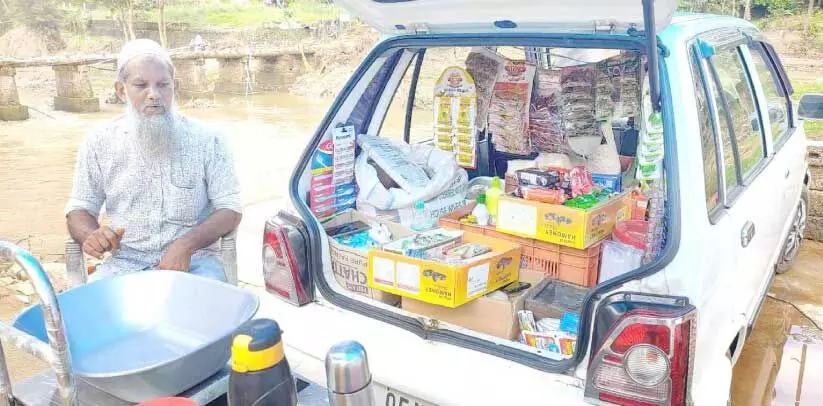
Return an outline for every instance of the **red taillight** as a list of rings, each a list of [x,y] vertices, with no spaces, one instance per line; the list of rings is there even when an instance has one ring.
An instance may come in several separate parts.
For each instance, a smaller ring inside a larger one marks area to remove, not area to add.
[[[617,320],[591,357],[588,373],[586,397],[619,405],[634,406],[684,405],[687,397],[689,371],[692,354],[692,328],[694,321],[694,311],[686,314],[640,311],[630,311]]]
[[[264,232],[262,258],[265,284],[267,291],[277,295],[290,302],[300,305],[307,303],[309,299],[301,275],[298,263],[292,243],[286,234],[286,230],[283,224],[276,218],[267,222]]]

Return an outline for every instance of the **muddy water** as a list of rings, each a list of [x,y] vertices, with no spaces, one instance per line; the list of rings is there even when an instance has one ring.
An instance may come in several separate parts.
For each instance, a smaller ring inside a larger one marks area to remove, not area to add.
[[[35,111],[31,111],[32,119],[22,122],[0,122],[0,238],[23,242],[34,253],[49,259],[59,256],[66,234],[62,210],[70,191],[77,147],[89,130],[123,111],[123,105],[105,105],[100,113],[78,115],[53,111],[44,111],[49,117]],[[328,109],[331,99],[315,99],[279,94],[269,94],[243,98],[218,98],[214,107],[180,107],[184,113],[202,120],[220,129],[228,138],[234,155],[244,203],[248,204],[287,196],[286,181],[307,140]]]
[[[806,241],[796,266],[786,274],[777,276],[770,289],[770,297],[766,299],[751,336],[744,346],[743,352],[734,369],[732,391],[732,402],[733,406],[795,405],[810,406],[823,404],[823,333],[815,325],[823,325],[819,316],[823,310],[823,244]]]

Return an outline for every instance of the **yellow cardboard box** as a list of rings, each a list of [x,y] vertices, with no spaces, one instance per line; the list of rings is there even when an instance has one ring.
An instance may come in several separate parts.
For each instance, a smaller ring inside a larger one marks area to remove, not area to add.
[[[376,249],[370,250],[368,261],[368,286],[371,288],[437,305],[454,308],[480,297],[490,292],[517,280],[520,263],[520,249],[518,245],[510,242],[472,233],[463,233],[463,241],[483,244],[492,248],[492,252],[478,257],[474,260],[458,266],[409,257]]]
[[[496,231],[526,237],[583,250],[609,236],[618,222],[630,218],[631,192],[627,191],[601,205],[588,209],[582,209],[527,200],[508,195],[501,195],[498,204],[498,217]]]

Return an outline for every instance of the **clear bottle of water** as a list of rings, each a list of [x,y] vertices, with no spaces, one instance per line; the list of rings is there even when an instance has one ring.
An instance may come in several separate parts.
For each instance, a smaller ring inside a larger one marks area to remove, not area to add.
[[[432,223],[428,211],[425,207],[425,203],[421,200],[416,202],[413,215],[411,226],[412,229],[419,232],[426,231],[432,228]]]

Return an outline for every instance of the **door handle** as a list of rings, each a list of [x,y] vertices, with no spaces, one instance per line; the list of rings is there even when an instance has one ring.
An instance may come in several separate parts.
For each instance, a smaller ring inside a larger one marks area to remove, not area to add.
[[[755,226],[753,222],[747,221],[744,225],[741,231],[741,246],[745,248],[748,246],[754,237],[756,232]]]
[[[789,169],[787,169],[785,173],[784,178],[788,179],[791,173],[791,170]]]

